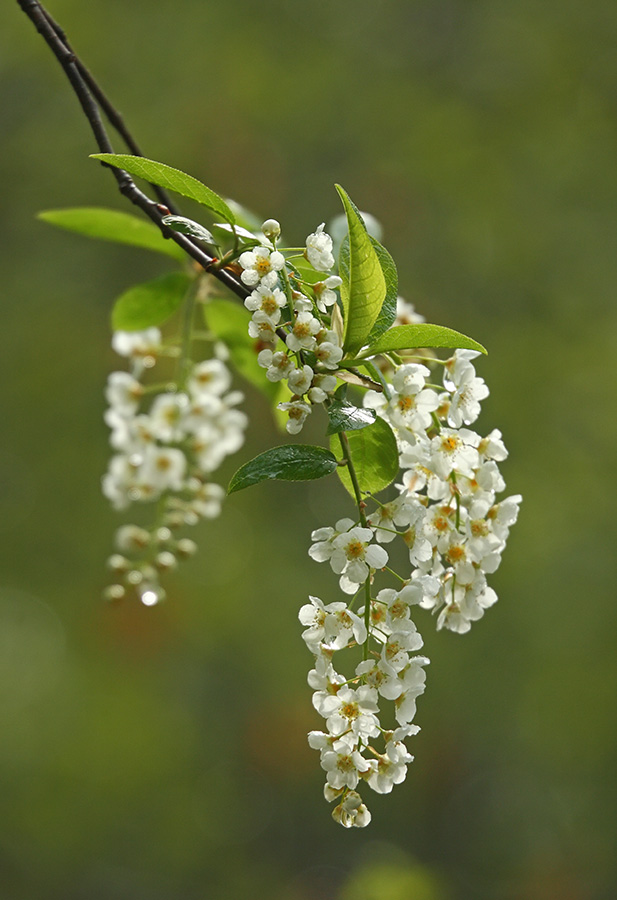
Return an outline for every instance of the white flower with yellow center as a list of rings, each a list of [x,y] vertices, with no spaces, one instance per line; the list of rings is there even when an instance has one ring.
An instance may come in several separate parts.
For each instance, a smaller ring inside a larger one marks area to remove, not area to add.
[[[219,397],[231,387],[231,375],[226,365],[220,359],[209,359],[195,365],[188,380],[188,390],[192,397],[199,397],[205,394],[212,394]]]
[[[333,306],[337,300],[337,295],[335,291],[342,285],[342,279],[338,276],[330,276],[322,282],[318,282],[312,286],[315,294],[318,309],[323,313],[327,313],[329,307]]]
[[[261,342],[267,344],[273,344],[277,341],[276,327],[270,318],[262,310],[257,310],[253,315],[251,320],[248,325],[248,333],[250,337],[256,339]]]
[[[294,366],[293,360],[285,353],[280,351],[275,352],[270,349],[264,349],[258,354],[257,361],[260,366],[267,369],[266,376],[269,381],[276,382],[288,377],[289,373],[293,370]]]
[[[340,582],[342,590],[346,593],[355,593],[355,587],[349,590],[349,583],[356,586],[366,580],[370,573],[370,568],[379,569],[383,568],[388,562],[388,555],[384,548],[378,545],[369,543],[373,537],[373,529],[356,526],[334,538],[333,542],[333,551],[330,557],[330,563],[334,572],[344,577]]]
[[[277,404],[277,408],[288,413],[288,419],[286,423],[286,431],[291,434],[296,434],[300,432],[308,415],[311,413],[311,406],[307,403],[301,400],[292,400],[292,401]]]
[[[243,269],[241,279],[244,284],[250,287],[256,287],[259,283],[271,288],[277,284],[278,272],[285,266],[285,257],[279,251],[271,251],[265,247],[257,247],[252,250],[243,252],[237,260]]]
[[[348,687],[341,687],[335,695],[331,695],[321,698],[319,705],[314,704],[319,714],[325,718],[329,733],[337,736],[342,735],[350,731],[365,743],[372,737],[377,737],[380,732],[377,714],[379,710],[377,701],[378,697],[377,691],[368,686],[364,685],[355,690]]]
[[[287,347],[294,352],[301,350],[313,350],[316,346],[316,340],[315,336],[322,328],[321,323],[309,312],[300,312],[297,316],[291,331],[286,338]]]
[[[311,385],[314,373],[310,366],[304,365],[301,369],[297,368],[290,372],[288,376],[288,386],[291,392],[299,396],[306,393],[309,389]]]
[[[247,309],[254,313],[259,310],[269,318],[273,325],[277,325],[281,317],[281,309],[287,304],[287,299],[283,291],[276,287],[272,288],[261,284],[245,299],[244,304]]]
[[[124,416],[131,416],[136,412],[144,390],[142,384],[129,373],[122,371],[116,371],[109,374],[105,394],[107,401],[114,410]]]
[[[112,338],[112,348],[119,355],[126,357],[140,358],[142,359],[150,357],[153,362],[161,347],[161,343],[162,339],[160,330],[156,327],[152,327],[141,331],[115,331]]]
[[[339,749],[326,750],[321,754],[321,766],[326,772],[327,783],[335,790],[346,787],[352,789],[356,787],[360,778],[360,773],[365,773],[371,770],[371,764],[356,750],[350,752],[344,745]]]

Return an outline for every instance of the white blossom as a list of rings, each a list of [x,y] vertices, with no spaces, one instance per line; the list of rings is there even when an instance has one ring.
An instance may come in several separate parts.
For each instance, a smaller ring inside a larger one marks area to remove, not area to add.
[[[324,231],[325,223],[321,223],[318,227],[315,232],[309,235],[306,240],[306,245],[305,256],[313,267],[320,272],[326,272],[332,269],[335,263],[334,257],[332,252],[333,248],[332,238]]]

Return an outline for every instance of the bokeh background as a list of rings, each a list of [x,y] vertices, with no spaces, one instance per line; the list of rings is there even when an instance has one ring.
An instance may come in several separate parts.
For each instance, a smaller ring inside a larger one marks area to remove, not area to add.
[[[292,243],[340,211],[334,181],[383,222],[385,242],[398,264],[402,292],[428,319],[470,333],[490,348],[478,369],[492,387],[478,429],[502,428],[511,456],[502,467],[511,492],[524,494],[523,510],[494,583],[501,601],[465,636],[434,632],[434,620],[419,621],[431,661],[408,780],[389,797],[370,796],[373,824],[348,833],[332,822],[321,794],[322,774],[304,734],[319,725],[304,678],[310,662],[296,617],[309,592],[328,598],[336,580],[306,556],[310,530],[347,513],[345,494],[334,482],[263,485],[229,499],[221,520],[198,530],[202,553],[171,580],[168,603],[151,610],[131,604],[109,607],[99,599],[112,532],[119,522],[99,493],[108,454],[102,388],[115,359],[109,348],[109,305],[126,286],[167,270],[163,257],[71,236],[34,220],[37,210],[76,205],[124,206],[109,174],[86,158],[96,148],[62,71],[14,1],[0,9],[1,350],[0,539],[0,894],[4,900],[229,900],[612,900],[617,894],[616,854],[615,447],[617,132],[617,7],[609,0],[335,0],[236,2],[189,0],[54,0],[51,11],[124,115],[147,155],[180,167],[259,213],[280,219]],[[262,397],[244,385],[253,422],[248,444],[221,475],[278,439]]]

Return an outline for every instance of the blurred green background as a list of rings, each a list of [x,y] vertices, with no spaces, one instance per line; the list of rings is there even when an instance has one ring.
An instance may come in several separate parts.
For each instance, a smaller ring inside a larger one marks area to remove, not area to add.
[[[306,556],[310,531],[347,513],[345,493],[329,480],[309,486],[265,485],[229,499],[221,519],[195,535],[203,551],[169,583],[170,601],[158,608],[104,606],[99,597],[116,517],[98,490],[108,455],[102,388],[115,359],[109,347],[109,304],[127,285],[167,270],[165,261],[146,252],[86,241],[35,221],[37,210],[78,205],[125,207],[109,174],[86,157],[96,149],[65,76],[15,2],[0,9],[1,334],[0,555],[0,895],[3,900],[228,900],[612,900],[617,894],[615,847],[617,659],[615,652],[615,284],[617,280],[617,9],[611,0],[449,0],[223,1],[54,0],[51,11],[124,115],[147,155],[182,168],[262,214],[280,219],[294,244],[340,210],[333,183],[341,182],[360,207],[377,215],[399,269],[401,291],[428,319],[476,336],[491,352],[478,368],[492,389],[477,429],[501,428],[512,456],[502,467],[511,492],[524,494],[522,513],[493,584],[501,600],[467,636],[435,632],[431,618],[418,620],[431,661],[408,780],[388,797],[369,796],[373,824],[350,833],[331,822],[317,759],[304,734],[319,725],[304,678],[310,663],[296,615],[309,592],[333,600],[335,579]],[[277,438],[262,398],[246,387],[252,429],[248,443],[221,476]],[[321,440],[315,422],[306,438]]]

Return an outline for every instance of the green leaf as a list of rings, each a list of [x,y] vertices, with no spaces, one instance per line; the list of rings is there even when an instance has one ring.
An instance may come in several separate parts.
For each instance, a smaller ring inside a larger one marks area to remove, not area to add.
[[[223,198],[195,178],[179,170],[164,164],[135,155],[102,153],[103,154],[91,154],[91,158],[99,160],[109,165],[123,170],[132,175],[143,179],[151,184],[155,184],[194,200],[231,223],[236,221],[233,213]]]
[[[367,340],[369,344],[374,341],[389,328],[395,320],[397,311],[398,285],[398,275],[395,263],[389,252],[373,237],[369,235],[373,247],[377,255],[384,277],[386,285],[386,295],[381,309]],[[346,236],[339,252],[339,276],[349,285],[349,240]]]
[[[80,207],[38,212],[37,218],[45,222],[88,237],[141,247],[153,251],[184,261],[186,256],[183,250],[171,240],[164,238],[159,228],[149,221],[126,213],[104,208]]]
[[[373,424],[375,421],[376,414],[374,410],[357,407],[347,401],[334,400],[328,408],[329,424],[326,431],[327,435],[335,434],[344,431],[351,431],[363,429]]]
[[[203,307],[207,327],[214,335],[225,343],[229,351],[232,363],[238,372],[266,395],[271,402],[279,401],[281,392],[281,383],[274,383],[267,380],[265,370],[258,365],[257,358],[258,353],[257,342],[248,335],[248,326],[252,315],[236,301],[220,298],[211,300]]]
[[[382,308],[387,292],[385,277],[377,253],[367,232],[360,214],[342,187],[336,185],[346,213],[349,232],[349,281],[341,286],[341,298],[343,306],[345,331],[343,345],[346,352],[355,353],[365,344]]]
[[[294,481],[313,480],[330,474],[337,469],[336,457],[327,449],[319,446],[296,444],[290,444],[276,447],[264,452],[240,467],[232,477],[228,487],[228,494],[248,487],[268,479]]]
[[[360,488],[362,492],[378,493],[392,483],[399,470],[399,459],[396,439],[391,429],[383,419],[377,418],[373,424],[360,430],[350,432],[347,436],[350,453]],[[348,467],[342,466],[337,469],[340,480],[351,495],[355,498],[353,487],[349,473]],[[334,434],[330,439],[331,449],[336,452],[339,448],[339,439]]]
[[[205,227],[191,219],[181,216],[169,215],[162,218],[163,223],[173,230],[202,241],[211,244],[215,243],[213,236]]]
[[[476,341],[458,332],[446,327],[427,323],[397,326],[386,332],[366,350],[359,356],[368,357],[381,353],[406,349],[412,349],[426,347],[470,349],[486,354],[486,349]]]
[[[174,272],[130,288],[117,299],[112,311],[112,330],[136,331],[161,324],[171,317],[183,302],[192,280],[188,275],[180,272]]]

